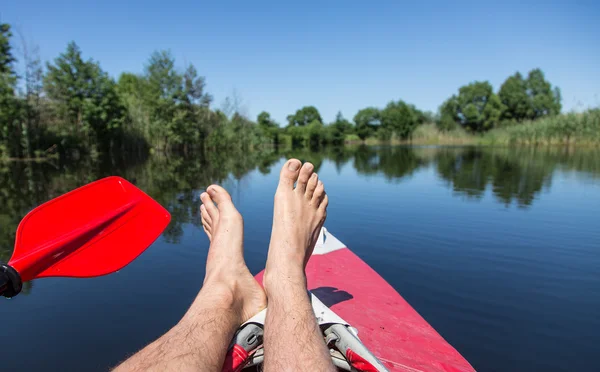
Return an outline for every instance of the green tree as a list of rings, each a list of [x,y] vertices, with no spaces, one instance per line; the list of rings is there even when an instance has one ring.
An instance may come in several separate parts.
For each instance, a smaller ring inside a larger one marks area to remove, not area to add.
[[[502,103],[499,97],[495,94],[491,94],[488,99],[488,101],[483,110],[483,115],[484,119],[483,124],[483,128],[487,130],[493,128],[498,125],[501,119],[502,114],[505,110],[505,107]]]
[[[207,124],[211,122],[206,120],[210,115],[209,108],[212,101],[213,97],[204,90],[206,85],[204,76],[199,76],[195,67],[190,64],[184,72],[180,88],[175,96],[177,108],[175,117],[178,119],[174,128],[174,135],[182,140],[178,141],[183,144],[184,151],[187,151],[189,147],[193,147],[203,141],[210,129]]]
[[[329,125],[327,127],[326,141],[336,145],[343,144],[346,134],[350,134],[354,129],[352,123],[343,117],[342,113],[338,111],[335,121]]]
[[[370,107],[359,110],[353,119],[355,125],[355,129],[356,133],[361,140],[364,140],[375,133],[376,128],[378,128],[381,124],[381,113],[379,109],[373,107]]]
[[[10,38],[13,36],[10,30],[10,25],[2,23],[0,26],[0,74],[14,75],[14,68],[13,63],[16,61],[12,52],[12,47],[10,43]]]
[[[186,152],[190,149],[200,146],[218,126],[221,122],[220,117],[210,110],[210,105],[213,99],[206,91],[205,77],[199,75],[194,65],[188,65],[182,73],[178,72],[172,54],[167,51],[156,51],[150,56],[143,75],[123,74],[119,80],[119,91],[129,110],[129,120],[135,130],[142,134],[152,146],[163,150],[180,149]],[[221,143],[214,134],[210,142],[212,146]]]
[[[31,45],[25,38],[22,33],[19,33],[20,39],[20,49],[23,62],[23,70],[24,94],[23,101],[24,111],[22,120],[21,143],[23,150],[23,156],[32,157],[36,148],[38,150],[45,145],[45,132],[41,125],[42,106],[43,72],[42,64],[39,55],[39,49],[36,45]]]
[[[296,111],[296,113],[287,117],[288,122],[288,126],[305,126],[315,121],[317,121],[322,124],[323,122],[322,118],[318,110],[313,106],[305,106],[300,109]]]
[[[336,116],[335,120],[332,124],[333,126],[337,128],[337,130],[345,134],[350,133],[352,132],[354,128],[353,124],[344,117],[341,111],[336,114]]]
[[[458,96],[453,96],[446,101],[442,106],[441,111],[442,120],[444,126],[448,126],[448,121],[453,120],[458,124],[473,131],[482,131],[491,129],[497,125],[504,109],[504,106],[496,94],[494,94],[491,84],[487,82],[474,82],[460,88]]]
[[[460,118],[458,116],[459,111],[459,107],[458,98],[454,95],[448,99],[441,105],[439,110],[440,114],[440,119],[437,125],[440,130],[447,131],[453,130],[457,128],[460,122]]]
[[[198,107],[208,108],[213,100],[213,96],[205,91],[206,85],[206,80],[204,76],[199,76],[195,67],[191,63],[186,69],[183,76],[183,87],[182,91],[183,95],[181,98],[185,103],[200,106]]]
[[[268,112],[262,111],[257,117],[257,123],[264,136],[270,139],[273,144],[279,145],[280,141],[280,136],[279,138],[280,130],[279,125],[273,120]]]
[[[309,146],[314,148],[320,146],[326,142],[326,131],[325,127],[321,121],[314,120],[305,127],[308,132]]]
[[[180,93],[182,81],[182,76],[178,74],[175,68],[175,61],[170,52],[166,51],[155,51],[150,57],[145,69],[145,78],[147,81],[148,94],[146,96],[146,103],[151,107],[150,116],[150,134],[152,138],[154,146],[161,147],[165,150],[170,146],[178,145],[183,141],[183,137],[178,135],[178,127],[179,121],[175,116],[176,102]]]
[[[426,111],[422,113],[423,119],[423,123],[435,123],[439,122],[439,115],[431,111]]]
[[[300,147],[305,146],[309,143],[309,139],[310,135],[307,126],[289,126],[285,129],[285,133],[291,137],[292,147]]]
[[[519,122],[527,119],[531,117],[533,110],[531,101],[527,91],[527,83],[520,73],[516,72],[515,74],[507,78],[500,88],[498,95],[502,103],[506,108],[502,115],[503,119],[519,121]]]
[[[60,131],[64,135],[73,134],[89,148],[95,148],[99,145],[110,146],[112,139],[120,135],[121,127],[125,112],[117,93],[116,84],[93,60],[83,60],[80,49],[75,43],[69,43],[65,52],[55,59],[54,64],[47,63],[47,73],[44,78],[44,87],[47,97],[51,100],[59,122]]]
[[[527,92],[531,100],[531,107],[532,111],[531,115],[531,119],[535,119],[549,115],[556,115],[560,113],[561,109],[561,95],[560,90],[557,86],[553,89],[551,84],[546,80],[543,72],[539,68],[530,71],[526,82],[527,88]]]
[[[14,70],[14,64],[15,60],[10,42],[12,35],[9,24],[0,24],[0,141],[0,155],[15,155],[16,150],[15,145],[19,144],[18,137],[19,134],[18,123],[20,112],[20,107],[15,95],[15,89],[17,81],[17,76]]]
[[[127,117],[125,124],[129,132],[137,133],[145,139],[151,139],[151,115],[152,107],[150,104],[148,82],[143,76],[130,73],[122,73],[119,78],[117,86],[117,90],[122,103],[126,107]]]
[[[408,139],[416,126],[424,122],[424,114],[413,105],[408,104],[401,100],[396,102],[392,101],[381,111],[381,118],[382,128],[390,135],[394,133],[403,139]]]
[[[277,123],[273,120],[268,112],[264,111],[262,111],[257,117],[257,124],[262,127],[268,128],[272,128],[279,127]]]

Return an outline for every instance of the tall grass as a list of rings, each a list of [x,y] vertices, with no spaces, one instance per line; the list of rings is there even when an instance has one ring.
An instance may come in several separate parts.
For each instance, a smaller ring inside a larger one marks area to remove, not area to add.
[[[458,128],[448,131],[441,131],[433,122],[428,124],[424,124],[417,127],[412,134],[411,143],[418,144],[471,144],[477,142],[478,137],[468,134],[464,129]]]
[[[564,145],[571,144],[594,145],[600,145],[600,109],[593,109],[582,113],[571,113],[550,117],[540,119],[505,128],[500,128],[488,132],[481,141],[485,144],[514,145],[512,144],[535,145]]]

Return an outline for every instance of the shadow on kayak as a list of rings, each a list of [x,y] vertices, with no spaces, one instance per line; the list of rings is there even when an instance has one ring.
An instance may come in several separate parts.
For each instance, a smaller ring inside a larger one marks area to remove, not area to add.
[[[320,300],[328,307],[330,307],[334,305],[354,298],[354,296],[348,292],[334,287],[319,287],[309,290]]]

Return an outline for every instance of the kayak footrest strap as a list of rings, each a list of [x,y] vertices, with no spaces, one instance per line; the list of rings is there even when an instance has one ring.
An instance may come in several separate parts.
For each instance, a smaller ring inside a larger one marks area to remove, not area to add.
[[[358,338],[355,333],[350,330],[349,327],[342,324],[333,324],[324,330],[326,340],[328,345],[334,344],[345,358],[350,366],[360,371],[371,372],[377,372],[388,371],[383,365],[365,346]]]

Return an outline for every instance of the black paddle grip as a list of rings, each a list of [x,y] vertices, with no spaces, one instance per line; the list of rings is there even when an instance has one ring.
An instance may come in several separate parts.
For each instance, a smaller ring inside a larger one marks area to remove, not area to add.
[[[22,281],[20,276],[16,270],[10,266],[6,264],[0,263],[0,295],[9,298],[13,297],[20,293],[22,288]]]

